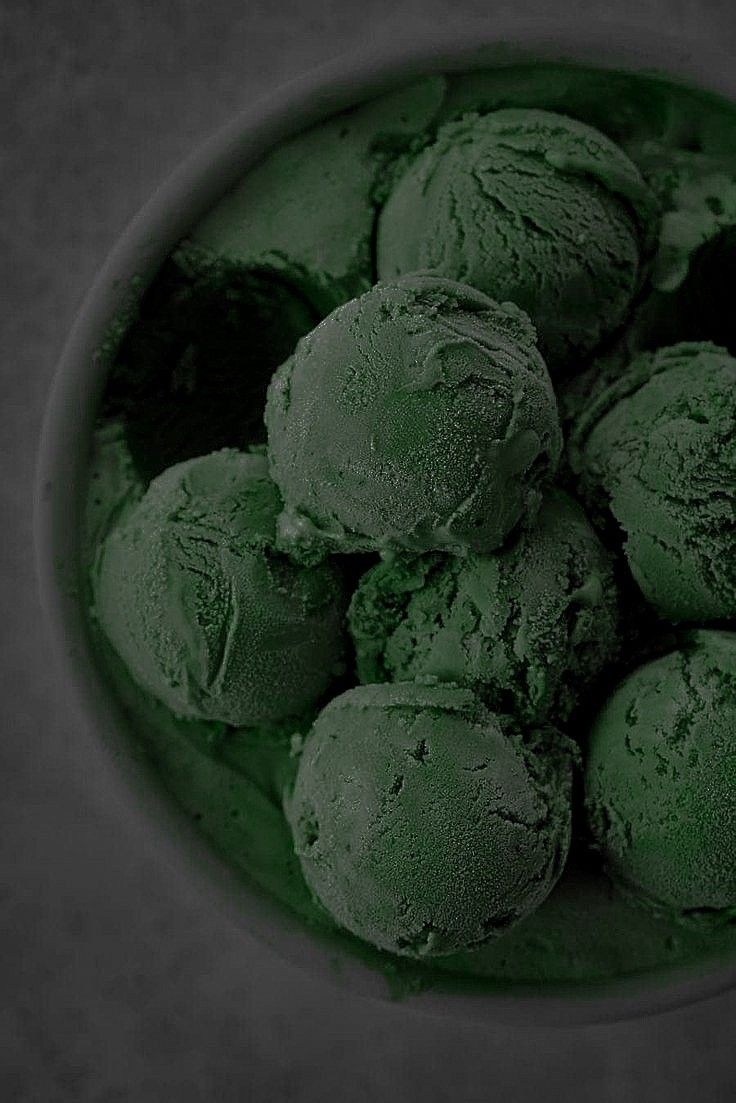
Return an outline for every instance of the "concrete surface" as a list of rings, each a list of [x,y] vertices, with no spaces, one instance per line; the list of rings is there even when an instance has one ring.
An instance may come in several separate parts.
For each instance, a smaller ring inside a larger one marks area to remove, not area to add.
[[[564,1032],[492,1030],[407,1016],[400,1007],[366,1004],[314,981],[276,959],[235,931],[162,864],[154,843],[125,827],[75,756],[76,722],[53,670],[34,589],[30,528],[31,480],[43,402],[58,352],[80,300],[112,243],[150,191],[192,146],[245,102],[288,76],[366,40],[375,24],[397,35],[425,25],[451,25],[459,16],[550,11],[548,3],[411,3],[388,0],[285,2],[111,0],[2,0],[3,203],[0,218],[5,274],[2,281],[2,538],[0,545],[2,710],[2,937],[0,1099],[11,1101],[128,1101],[338,1101],[543,1100],[657,1101],[726,1100],[736,1097],[736,994],[645,1022]],[[732,0],[620,2],[567,3],[565,13],[612,13],[642,24],[714,38],[725,48],[736,48],[736,20]]]

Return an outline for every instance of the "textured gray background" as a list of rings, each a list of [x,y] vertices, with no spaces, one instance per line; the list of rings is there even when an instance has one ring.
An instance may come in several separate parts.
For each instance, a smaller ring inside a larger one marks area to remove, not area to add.
[[[724,1100],[736,1097],[736,994],[641,1023],[558,1032],[489,1029],[409,1016],[400,1007],[372,1005],[333,990],[277,960],[236,931],[163,864],[154,843],[127,826],[77,759],[76,721],[64,706],[64,688],[55,677],[34,590],[30,528],[31,482],[43,402],[64,335],[97,268],[132,214],[188,150],[247,101],[292,74],[366,41],[374,25],[401,36],[420,26],[453,25],[459,17],[550,12],[550,3],[409,3],[386,0],[236,3],[231,0],[1,0],[2,146],[9,151],[2,173],[1,252],[8,266],[1,282],[3,526],[0,547],[2,708],[2,974],[0,1099],[34,1101],[280,1101],[445,1100]],[[736,46],[733,0],[599,3],[565,4],[564,14],[608,13]]]

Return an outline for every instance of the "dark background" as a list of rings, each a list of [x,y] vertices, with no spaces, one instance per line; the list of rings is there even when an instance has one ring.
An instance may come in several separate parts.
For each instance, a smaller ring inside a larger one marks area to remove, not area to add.
[[[556,1032],[484,1027],[418,1017],[397,1006],[360,1002],[284,964],[211,911],[207,899],[165,867],[152,840],[128,824],[78,756],[78,726],[53,667],[34,587],[31,530],[32,475],[43,403],[64,336],[102,260],[137,208],[190,148],[257,94],[379,32],[393,37],[458,20],[557,10],[574,19],[607,15],[736,47],[734,0],[584,3],[399,2],[393,0],[262,2],[223,0],[0,0],[0,125],[4,131],[0,231],[6,271],[0,284],[2,399],[0,403],[3,519],[0,542],[0,620],[2,852],[0,1098],[10,1101],[256,1101],[413,1101],[468,1100],[723,1101],[736,1098],[736,994],[643,1022]]]

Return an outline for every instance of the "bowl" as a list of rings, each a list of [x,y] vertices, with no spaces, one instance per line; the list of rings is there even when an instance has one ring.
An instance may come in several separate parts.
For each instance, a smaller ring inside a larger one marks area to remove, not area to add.
[[[310,930],[256,886],[243,881],[210,847],[164,791],[154,771],[134,749],[128,717],[103,674],[87,624],[79,566],[82,498],[95,418],[108,367],[100,346],[129,299],[131,286],[145,285],[185,231],[269,149],[311,124],[420,75],[505,66],[528,60],[569,61],[669,77],[736,102],[736,79],[729,60],[711,48],[600,21],[582,20],[579,26],[555,22],[472,24],[459,31],[431,33],[401,45],[395,39],[313,70],[246,109],[183,162],[133,220],[106,261],[80,311],[58,365],[45,416],[36,482],[35,539],[40,593],[61,668],[81,717],[78,757],[103,769],[124,815],[133,818],[181,875],[195,881],[241,928],[289,960],[360,995],[386,999],[392,995],[384,976],[332,939]],[[507,991],[418,991],[404,995],[404,1007],[413,1010],[509,1024],[574,1025],[636,1017],[679,1007],[736,986],[736,955],[728,960],[613,981],[564,988],[530,984]]]

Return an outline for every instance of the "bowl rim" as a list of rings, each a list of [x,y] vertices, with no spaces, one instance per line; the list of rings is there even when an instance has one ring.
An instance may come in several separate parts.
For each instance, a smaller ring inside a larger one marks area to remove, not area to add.
[[[578,20],[466,20],[462,26],[413,34],[410,46],[398,36],[377,38],[367,49],[346,53],[295,78],[241,111],[182,161],[127,226],[98,273],[78,313],[58,363],[47,402],[38,455],[34,497],[34,539],[39,592],[58,665],[82,723],[80,753],[93,757],[109,781],[112,799],[151,836],[167,862],[190,881],[193,876],[240,928],[299,967],[363,996],[392,999],[385,977],[305,924],[257,886],[247,884],[219,857],[158,783],[155,774],[132,746],[123,704],[115,698],[95,657],[83,604],[79,573],[82,496],[95,418],[107,368],[100,346],[130,299],[132,286],[145,286],[176,242],[263,154],[287,138],[337,112],[424,75],[512,65],[525,61],[563,61],[661,77],[736,101],[736,81],[729,58],[712,45],[646,31],[636,25],[591,18]],[[638,1018],[691,1004],[736,987],[736,961],[719,966],[675,968],[581,986],[518,986],[508,991],[459,992],[426,990],[404,996],[403,1005],[420,1012],[508,1025],[571,1026]]]

